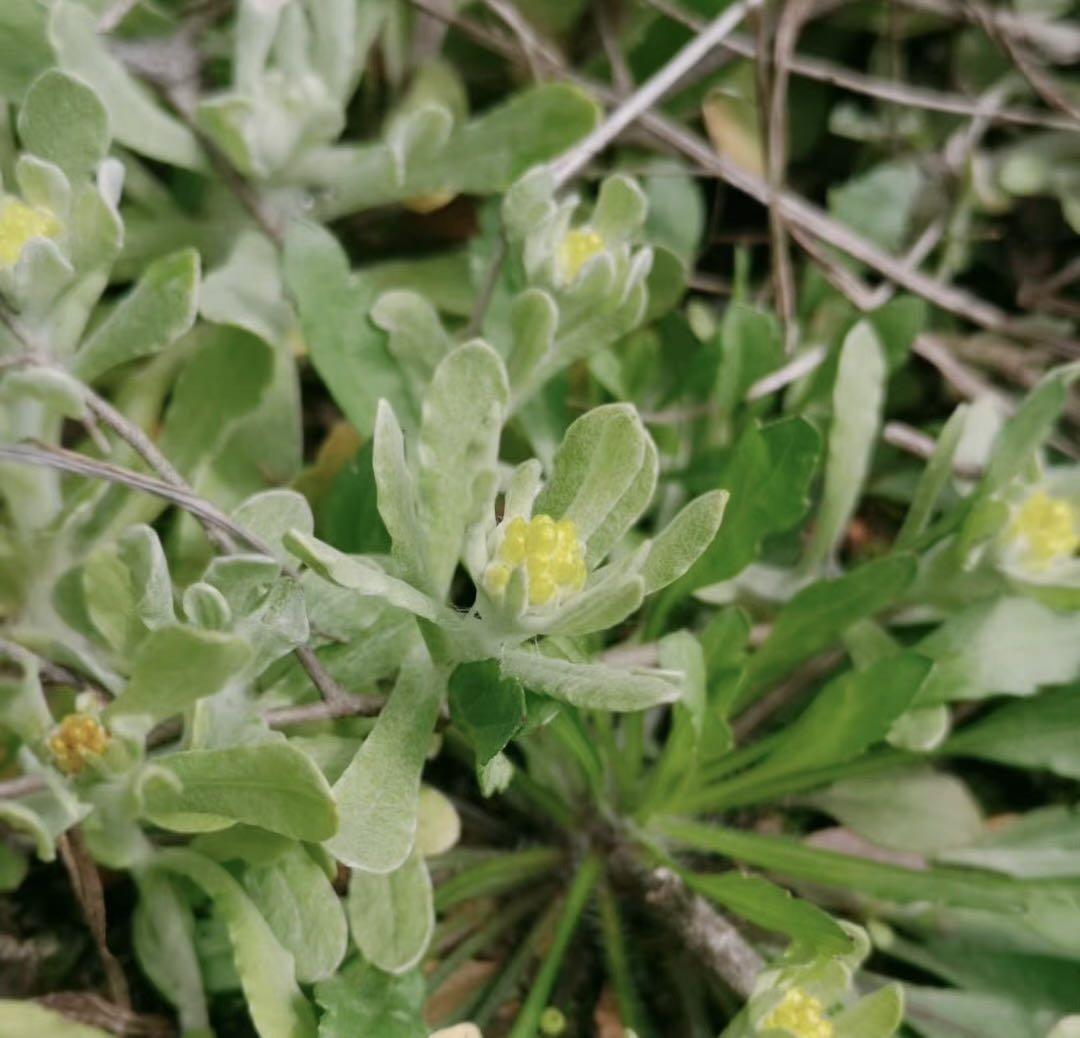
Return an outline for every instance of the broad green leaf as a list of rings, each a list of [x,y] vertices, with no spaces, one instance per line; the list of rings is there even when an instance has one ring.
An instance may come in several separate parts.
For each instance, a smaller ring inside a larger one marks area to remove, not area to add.
[[[767,535],[791,528],[804,516],[809,504],[808,490],[818,461],[820,438],[814,427],[802,417],[781,420],[761,428],[751,424],[743,434],[716,479],[716,487],[729,493],[722,524],[715,538],[698,561],[672,590],[673,595],[686,594],[702,586],[730,579],[756,558],[762,541]]]
[[[937,661],[935,671],[919,698],[920,706],[963,699],[979,699],[995,693],[1029,696],[1045,685],[1064,684],[1080,677],[1080,613],[1060,613],[1027,598],[1000,598],[979,602],[953,615],[917,645],[919,652]]]
[[[421,1010],[426,994],[423,975],[418,970],[394,977],[362,961],[357,961],[334,978],[315,986],[315,998],[324,1011],[319,1028],[319,1038],[356,1038],[367,1035],[383,1038],[428,1038],[430,1030],[423,1020]]]
[[[777,680],[801,662],[834,643],[852,623],[874,615],[896,603],[914,578],[915,562],[911,556],[897,555],[866,563],[838,579],[814,583],[796,594],[779,613],[768,638],[751,658],[748,673],[751,684],[763,687]]]
[[[1080,877],[1080,813],[1068,807],[1049,807],[1023,815],[981,835],[974,832],[966,843],[954,843],[938,857],[941,861],[991,870],[1020,878]]]
[[[20,109],[18,124],[20,137],[26,149],[63,170],[72,183],[77,183],[93,174],[108,151],[109,129],[106,111],[95,93],[82,82],[54,69],[44,73],[33,82]]]
[[[832,560],[853,515],[869,469],[881,422],[887,372],[884,352],[872,325],[867,321],[861,321],[847,334],[842,347],[832,397],[832,420],[830,424],[822,501],[804,561],[805,569],[811,570]]]
[[[403,664],[396,685],[373,728],[347,769],[332,788],[341,820],[339,831],[326,845],[328,850],[349,867],[377,873],[391,872],[404,862],[414,843],[421,772],[447,680],[420,649]]]
[[[180,781],[179,789],[162,782],[151,785],[147,791],[146,812],[149,818],[163,827],[182,832],[197,832],[219,829],[238,821],[302,840],[318,843],[333,836],[339,821],[329,787],[321,772],[305,754],[283,741],[253,745],[239,745],[224,749],[190,750],[160,756],[155,762]]]
[[[955,776],[921,767],[854,776],[840,781],[806,798],[808,804],[834,817],[842,824],[874,843],[895,850],[926,854],[938,854],[949,849],[964,847],[978,838],[983,828],[982,814],[977,803],[965,784]]]
[[[261,1038],[315,1038],[316,1028],[313,1011],[297,985],[292,956],[283,948],[269,925],[238,883],[227,870],[210,859],[190,850],[175,848],[161,851],[154,858],[154,867],[183,876],[200,887],[213,902],[216,912],[225,923],[232,948],[234,962],[255,1027]]]
[[[346,955],[348,930],[344,909],[324,871],[303,847],[294,845],[273,861],[262,865],[247,866],[243,874],[243,884],[248,894],[295,963],[297,981],[311,983],[332,977]]]
[[[710,546],[719,531],[729,496],[728,492],[720,490],[701,495],[690,502],[680,511],[654,540],[640,573],[645,581],[645,594],[651,594],[684,575]]]
[[[472,745],[478,766],[484,766],[499,753],[522,727],[526,720],[524,692],[520,681],[515,678],[502,676],[498,662],[494,659],[460,664],[449,677],[449,705],[451,720],[460,729]]]
[[[325,493],[320,496],[317,520],[317,533],[321,538],[344,552],[355,554],[389,554],[392,548],[390,537],[379,511],[378,495],[374,471],[374,439],[369,439],[334,475]]]
[[[54,1011],[29,1000],[14,1000],[0,999],[0,1032],[7,1038],[110,1038],[106,1032],[90,1026],[76,1022]]]
[[[334,400],[362,436],[371,435],[374,425],[378,401],[385,398],[402,417],[415,415],[404,376],[387,350],[385,334],[370,323],[369,316],[375,297],[375,285],[367,278],[352,275],[343,249],[329,232],[312,224],[295,222],[289,226],[285,240],[284,265],[286,285],[297,306],[301,328],[312,362]]]
[[[72,371],[83,380],[91,383],[116,366],[160,351],[174,342],[190,329],[196,317],[200,270],[199,253],[193,249],[185,249],[157,259],[149,265],[132,290],[111,311],[108,316],[87,339],[72,362]]]
[[[574,663],[546,656],[534,651],[519,649],[505,652],[500,662],[503,675],[517,679],[528,688],[582,708],[615,711],[638,711],[678,699],[681,693],[680,687],[658,673],[641,670],[625,670],[598,663]]]
[[[429,597],[403,581],[391,576],[372,559],[361,556],[347,556],[316,539],[292,529],[283,540],[287,548],[322,577],[342,587],[358,591],[363,595],[384,599],[388,603],[432,621],[446,619],[443,610]]]
[[[250,649],[241,639],[227,634],[176,625],[163,627],[148,634],[135,651],[128,684],[107,710],[107,715],[144,714],[157,721],[181,712],[201,698],[217,693],[244,668],[250,657]]]
[[[420,962],[430,942],[435,923],[431,880],[422,856],[414,849],[401,865],[391,872],[379,874],[357,870],[352,870],[347,901],[349,926],[354,941],[366,960],[390,974],[404,974]]]
[[[795,897],[788,891],[764,879],[731,871],[717,875],[685,874],[684,878],[691,889],[756,925],[771,931],[785,934],[794,941],[803,942],[820,954],[840,954],[850,950],[851,940],[842,928],[825,912],[812,903]]]
[[[171,165],[200,171],[205,165],[198,142],[190,130],[155,103],[148,89],[134,79],[119,60],[111,54],[96,30],[95,17],[91,10],[69,0],[63,0],[53,6],[49,27],[49,35],[62,69],[82,79],[93,88],[108,112],[112,133],[115,140],[138,153]]]
[[[793,775],[853,759],[886,736],[894,720],[906,710],[930,671],[931,662],[908,651],[883,659],[861,671],[852,671],[830,681],[815,697],[799,718],[785,729],[764,760],[740,774],[725,786],[734,802],[746,802],[772,783]]]
[[[425,543],[428,586],[436,600],[443,600],[463,549],[466,529],[492,515],[500,437],[509,402],[507,375],[500,356],[484,342],[476,340],[453,349],[438,365],[424,399],[419,437],[418,516]]]
[[[169,877],[154,871],[139,871],[135,876],[139,897],[134,910],[132,932],[134,949],[140,967],[157,989],[177,1009],[183,1030],[209,1029],[209,1019],[203,982],[194,943],[195,922],[193,912]]]
[[[968,756],[1019,767],[1044,768],[1064,776],[1080,779],[1080,748],[1074,735],[1080,725],[1080,687],[1044,692],[1029,700],[1008,704],[956,733],[946,743],[942,752],[947,755]]]

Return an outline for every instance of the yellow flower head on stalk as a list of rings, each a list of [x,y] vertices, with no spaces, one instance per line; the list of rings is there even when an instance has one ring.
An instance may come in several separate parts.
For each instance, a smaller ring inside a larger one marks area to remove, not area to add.
[[[0,266],[12,266],[16,264],[24,249],[31,240],[38,238],[55,238],[60,234],[62,227],[55,215],[47,209],[29,206],[17,198],[8,198],[0,202]]]
[[[1080,546],[1080,511],[1066,499],[1052,497],[1042,490],[1038,490],[1027,498],[1015,513],[1009,532],[1011,539],[1021,542],[1027,558],[1038,567],[1044,567],[1055,561],[1069,558],[1075,554]]]
[[[833,1038],[834,1028],[831,1022],[826,1018],[823,1005],[818,999],[799,988],[790,988],[781,1001],[759,1022],[758,1030],[782,1029],[799,1038]]]
[[[94,718],[87,714],[73,713],[64,718],[48,742],[58,768],[65,774],[74,775],[82,771],[90,757],[99,756],[104,752],[110,739],[103,726]]]
[[[565,284],[570,284],[575,280],[586,262],[601,252],[605,247],[604,239],[598,232],[586,226],[568,231],[563,237],[557,249],[556,263],[559,276]]]
[[[484,575],[484,586],[493,597],[501,597],[515,568],[523,565],[528,576],[529,600],[530,605],[545,605],[562,595],[578,591],[584,586],[587,574],[583,548],[573,521],[568,519],[557,521],[547,515],[538,515],[527,521],[522,516],[515,516],[503,525],[501,541],[494,560],[487,566]]]

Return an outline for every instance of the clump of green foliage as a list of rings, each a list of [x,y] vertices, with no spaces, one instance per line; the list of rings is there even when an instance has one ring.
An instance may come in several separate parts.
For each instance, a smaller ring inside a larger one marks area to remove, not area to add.
[[[805,32],[813,56],[793,59],[782,5],[744,56],[708,71],[680,65],[703,4],[442,4],[381,0],[240,0],[235,5],[4,0],[0,34],[0,1037],[99,1038],[106,1034],[351,1038],[601,1035],[748,1038],[1067,1038],[1080,1032],[1080,518],[1072,328],[1067,276],[1054,275],[1023,319],[973,293],[1000,291],[993,232],[1034,211],[1055,236],[1078,225],[1075,90],[1014,48],[1067,63],[1076,27],[990,12],[959,28],[931,3],[883,21],[862,5]],[[861,107],[826,93],[821,70],[871,41],[869,66],[837,89],[885,90],[873,73],[945,47],[959,93],[930,82]],[[609,106],[664,66],[687,72],[661,112],[637,111],[649,141],[590,143]],[[768,248],[718,246],[706,212],[727,202],[698,166],[775,205],[755,216]],[[794,168],[829,209],[780,194],[772,108]],[[597,37],[575,72],[552,46],[588,24]],[[544,81],[523,86],[505,71],[520,42]],[[772,31],[783,76],[753,60]],[[810,79],[775,93],[800,60]],[[865,283],[874,269],[910,292]],[[685,154],[650,156],[656,138]]]

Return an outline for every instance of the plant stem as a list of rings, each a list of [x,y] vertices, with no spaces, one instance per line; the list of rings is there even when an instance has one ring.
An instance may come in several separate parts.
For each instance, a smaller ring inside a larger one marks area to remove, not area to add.
[[[601,871],[600,858],[593,852],[583,860],[566,895],[549,947],[508,1038],[532,1038],[536,1035],[540,1017],[548,1002],[564,958],[585,906],[599,879]]]

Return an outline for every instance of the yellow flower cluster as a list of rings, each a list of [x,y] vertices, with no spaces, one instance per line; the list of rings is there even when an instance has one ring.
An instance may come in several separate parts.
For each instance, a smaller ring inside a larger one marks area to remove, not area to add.
[[[103,726],[94,718],[86,714],[75,713],[67,716],[62,720],[56,732],[49,740],[48,744],[53,754],[57,767],[66,774],[71,775],[81,773],[89,757],[102,755],[108,744],[109,738]]]
[[[1022,541],[1027,555],[1031,561],[1040,566],[1044,566],[1056,560],[1072,557],[1080,546],[1080,516],[1076,507],[1064,499],[1052,497],[1040,489],[1029,496],[1016,512],[1010,531],[1012,538]]]
[[[504,524],[502,539],[494,560],[488,566],[484,574],[484,586],[495,597],[502,597],[514,569],[524,564],[528,579],[528,598],[531,605],[545,605],[561,594],[580,590],[584,585],[587,573],[583,549],[573,520],[564,519],[557,522],[549,515],[538,515],[528,521],[517,515]]]
[[[799,988],[791,988],[785,994],[783,1000],[758,1024],[759,1030],[782,1029],[799,1038],[833,1038],[834,1028],[831,1022],[826,1018],[822,1004],[818,999]]]
[[[32,239],[46,237],[53,238],[59,235],[62,225],[49,210],[29,206],[16,198],[9,198],[0,203],[0,266],[12,266],[17,262],[24,248]]]
[[[605,246],[604,240],[599,233],[587,226],[567,231],[558,247],[556,260],[559,276],[567,284],[572,283],[577,277],[585,263],[603,250]]]

